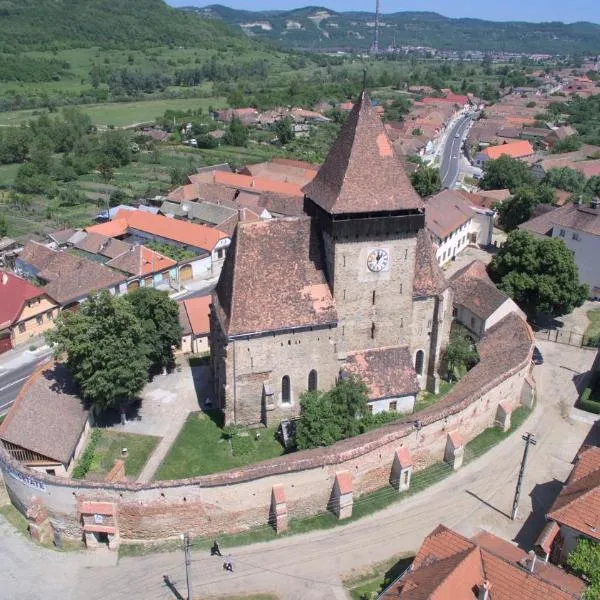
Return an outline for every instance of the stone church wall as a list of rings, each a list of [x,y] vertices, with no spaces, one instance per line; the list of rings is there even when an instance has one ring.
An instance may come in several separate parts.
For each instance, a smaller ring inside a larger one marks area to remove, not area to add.
[[[512,409],[519,404],[524,381],[530,370],[533,339],[526,324],[512,319],[495,330],[487,348],[481,349],[482,361],[463,378],[443,400],[430,409],[418,414],[420,429],[415,428],[415,416],[329,447],[300,452],[235,470],[191,479],[144,484],[73,481],[35,473],[17,463],[0,447],[0,465],[12,502],[23,512],[37,496],[47,508],[54,529],[66,537],[81,537],[78,508],[82,501],[107,501],[115,504],[118,533],[122,540],[158,540],[177,536],[184,531],[200,536],[240,531],[267,524],[273,484],[283,484],[290,519],[322,512],[327,508],[336,472],[345,470],[351,473],[355,499],[368,492],[388,485],[395,452],[404,445],[413,456],[415,472],[443,459],[448,432],[457,431],[466,442],[494,423],[498,403]]]

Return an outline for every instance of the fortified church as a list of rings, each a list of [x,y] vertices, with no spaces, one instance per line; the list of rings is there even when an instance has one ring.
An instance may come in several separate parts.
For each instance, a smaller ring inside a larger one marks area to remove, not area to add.
[[[424,203],[412,187],[366,91],[362,92],[316,178],[305,186],[304,217],[239,223],[211,304],[211,353],[217,405],[223,412],[227,423],[271,425],[300,413],[299,399],[304,390],[328,390],[343,376],[358,374],[369,387],[369,404],[373,413],[383,410],[412,411],[417,392],[425,387],[436,390],[441,350],[447,345],[452,317],[452,294],[434,256],[434,247],[425,226]]]

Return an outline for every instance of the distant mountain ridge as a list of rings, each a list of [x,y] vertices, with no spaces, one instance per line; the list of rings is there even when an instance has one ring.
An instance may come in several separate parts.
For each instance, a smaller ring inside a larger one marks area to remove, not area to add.
[[[96,46],[131,49],[151,46],[174,45],[194,45],[200,47],[221,47],[234,43],[248,46],[248,40],[224,22],[183,13],[169,6],[161,0],[0,0],[0,52],[11,53],[30,50],[47,50]]]
[[[380,48],[392,45],[428,46],[438,49],[462,51],[494,51],[534,53],[571,54],[575,53],[600,54],[600,25],[587,22],[567,24],[556,22],[538,23],[516,22],[496,22],[467,18],[450,18],[431,12],[399,12],[391,14],[385,14],[380,16]],[[312,6],[286,11],[256,11],[238,10],[217,4],[204,7],[183,7],[179,10],[197,13],[209,18],[221,20],[240,28],[249,36],[276,42],[286,48],[301,48],[315,50],[348,49],[368,49],[373,41],[375,14],[368,12],[336,12],[322,7]]]

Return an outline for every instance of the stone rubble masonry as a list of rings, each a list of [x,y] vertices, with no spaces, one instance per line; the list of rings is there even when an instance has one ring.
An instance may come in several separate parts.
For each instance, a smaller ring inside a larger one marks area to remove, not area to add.
[[[507,432],[511,426],[511,420],[512,408],[509,403],[503,402],[499,402],[496,417],[496,424],[503,432]]]
[[[448,432],[459,432],[464,444],[495,423],[500,402],[510,411],[531,397],[533,381],[529,376],[534,342],[529,327],[519,316],[505,318],[484,336],[479,346],[481,360],[443,399],[430,408],[354,438],[341,441],[330,447],[298,452],[230,471],[188,479],[147,483],[75,481],[32,471],[14,460],[0,446],[0,466],[11,501],[24,514],[36,496],[43,502],[54,530],[66,538],[82,539],[83,527],[79,507],[82,502],[109,502],[115,506],[114,524],[121,542],[176,538],[181,531],[189,531],[192,536],[210,536],[243,531],[269,523],[274,485],[284,485],[288,518],[300,518],[320,513],[329,507],[337,473],[345,471],[351,474],[353,501],[360,501],[361,496],[389,485],[396,454],[400,446],[409,452],[414,473],[440,461],[446,455]]]
[[[48,517],[48,513],[41,498],[33,496],[26,512],[26,517],[29,523],[28,527],[31,538],[38,543],[42,545],[49,544],[53,539],[53,529]]]
[[[456,429],[455,431],[449,432],[447,436],[446,446],[444,456],[444,461],[451,465],[454,470],[458,470],[463,464],[464,452],[465,445],[462,437]]]

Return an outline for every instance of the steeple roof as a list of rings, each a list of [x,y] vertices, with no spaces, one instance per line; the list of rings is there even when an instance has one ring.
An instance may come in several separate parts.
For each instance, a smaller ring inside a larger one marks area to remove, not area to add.
[[[302,189],[312,201],[331,214],[356,213],[403,210],[421,208],[424,204],[413,188],[395,152],[382,123],[373,106],[367,92],[363,91],[354,106],[337,139],[331,149],[325,162],[314,179]]]

